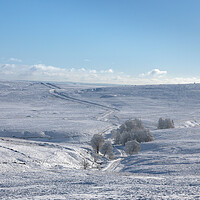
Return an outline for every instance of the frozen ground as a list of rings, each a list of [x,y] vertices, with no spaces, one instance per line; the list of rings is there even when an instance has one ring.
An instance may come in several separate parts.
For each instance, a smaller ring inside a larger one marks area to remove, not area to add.
[[[200,84],[181,85],[135,86],[109,86],[74,84],[30,82],[24,81],[20,82],[0,82],[0,108],[1,112],[0,121],[0,199],[200,199],[200,88]],[[93,160],[91,148],[89,142],[94,133],[103,133],[106,139],[110,139],[110,130],[117,127],[126,120],[135,117],[140,118],[153,134],[155,141],[142,144],[140,152],[136,155],[126,157],[122,147],[118,146],[114,147],[115,159],[111,161],[104,159],[103,163],[100,168]],[[156,127],[159,117],[165,118],[169,117],[174,120],[176,128],[168,130],[157,130]],[[89,169],[83,170],[82,160],[87,160],[90,165]]]

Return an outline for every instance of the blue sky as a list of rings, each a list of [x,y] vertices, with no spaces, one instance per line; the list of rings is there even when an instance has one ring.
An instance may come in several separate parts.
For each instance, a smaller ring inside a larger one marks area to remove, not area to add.
[[[17,79],[36,79],[66,81],[97,82],[142,84],[165,83],[179,83],[199,81],[200,77],[200,30],[200,0],[101,0],[0,0],[0,78]]]

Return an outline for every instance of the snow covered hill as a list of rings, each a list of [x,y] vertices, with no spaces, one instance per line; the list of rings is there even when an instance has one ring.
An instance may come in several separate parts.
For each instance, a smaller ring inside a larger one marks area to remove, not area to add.
[[[0,108],[1,112],[0,123],[0,199],[200,199],[200,89],[200,84],[182,85],[131,86],[108,86],[66,83],[50,83],[19,81],[1,81],[0,86]],[[112,161],[103,158],[101,167],[94,161],[90,140],[93,134],[100,133],[107,139],[112,141],[110,131],[118,126],[126,120],[132,118],[139,118],[143,121],[145,126],[151,130],[155,140],[151,142],[142,144],[141,151],[137,154],[130,156],[125,155],[122,147],[114,146],[115,157]],[[173,119],[175,123],[175,129],[157,130],[157,122],[160,117]],[[84,159],[89,163],[89,169],[83,170],[83,164]]]

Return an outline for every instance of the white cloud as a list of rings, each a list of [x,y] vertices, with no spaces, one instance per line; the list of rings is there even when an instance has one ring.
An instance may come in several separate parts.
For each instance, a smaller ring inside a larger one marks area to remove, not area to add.
[[[9,61],[16,62],[22,62],[22,60],[18,58],[10,58]]]
[[[78,70],[82,71],[86,71],[86,69],[84,68],[82,68]]]
[[[76,69],[74,68],[69,69],[65,69],[57,67],[44,65],[43,64],[33,65],[8,64],[7,64],[0,64],[0,79],[5,80],[24,80],[47,81],[68,81],[73,82],[96,83],[100,83],[123,84],[131,84],[135,85],[154,84],[178,84],[200,82],[200,78],[196,77],[190,77],[186,78],[182,77],[175,77],[171,78],[167,77],[167,71],[155,70],[155,69],[150,72],[146,73],[146,75],[135,77],[129,75],[122,72],[115,72],[111,69],[98,71],[99,70],[91,69],[89,70],[85,68]]]
[[[119,78],[115,78],[119,75],[116,72],[116,75],[112,69],[111,69],[100,71],[95,70],[97,69],[87,69],[83,68],[77,69],[73,68],[69,69],[65,69],[57,67],[51,66],[47,66],[42,64],[32,65],[7,64],[3,64],[5,65],[0,65],[0,79],[20,80],[24,80],[53,81],[65,81],[78,82],[99,83],[118,83]],[[126,80],[123,78],[121,78],[121,80]]]
[[[89,70],[90,73],[97,73],[97,71],[95,70]]]
[[[84,58],[84,62],[91,62],[91,60],[86,58],[85,60]]]
[[[109,69],[108,71],[109,73],[113,73],[115,72],[111,69]]]
[[[162,71],[158,69],[154,69],[146,73],[144,73],[140,75],[141,77],[148,76],[162,76],[167,74],[167,71]]]
[[[109,69],[107,70],[102,70],[99,72],[104,73],[114,73],[114,70],[113,69]]]

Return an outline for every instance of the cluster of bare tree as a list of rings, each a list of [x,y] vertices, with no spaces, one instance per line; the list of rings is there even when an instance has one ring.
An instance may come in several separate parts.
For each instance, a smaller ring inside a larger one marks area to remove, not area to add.
[[[143,124],[141,120],[136,118],[137,119],[129,120],[125,121],[118,129],[112,131],[112,133],[114,140],[114,144],[119,145],[125,145],[125,152],[130,155],[134,153],[135,153],[139,152],[140,148],[140,143],[153,141],[154,139],[149,129],[146,129]],[[95,134],[92,138],[91,140],[91,144],[94,150],[97,154],[101,152],[105,157],[107,154],[110,159],[114,157],[113,151],[113,147],[110,141],[104,141],[104,140],[103,136],[99,134]],[[174,128],[174,124],[173,120],[169,119],[164,119],[160,118],[158,122],[158,129],[163,129]]]
[[[94,151],[96,151],[94,152],[98,154],[100,151],[104,156],[108,155],[109,159],[112,159],[114,156],[113,151],[113,147],[110,141],[104,141],[104,139],[102,135],[100,134],[94,134],[91,140],[91,144]]]
[[[125,145],[124,149],[125,151],[128,155],[132,155],[134,153],[138,153],[140,150],[140,143],[153,141],[154,139],[149,129],[145,128],[141,120],[136,118],[137,119],[129,120],[125,121],[119,128],[111,131],[114,140],[114,144],[117,145]],[[93,149],[95,153],[96,156],[100,153],[104,155],[102,156],[106,156],[110,159],[114,159],[113,147],[112,143],[109,141],[105,141],[103,136],[100,134],[94,134],[91,140],[91,144]],[[163,129],[174,128],[174,121],[168,118],[166,119],[159,118],[157,129]],[[88,168],[88,163],[85,159],[83,162],[84,169]]]
[[[117,129],[112,131],[112,134],[114,139],[114,143],[117,144],[125,145],[125,151],[126,153],[132,155],[130,154],[137,153],[140,149],[140,143],[142,142],[146,142],[153,141],[153,137],[149,130],[149,129],[144,128],[142,121],[138,119],[133,119],[135,120],[128,120],[124,123]],[[91,140],[91,144],[94,150],[97,154],[100,152],[104,155],[108,155],[109,158],[114,158],[113,149],[111,142],[109,141],[104,142],[104,140],[103,136],[99,134],[95,134],[92,138]]]
[[[145,142],[153,141],[154,140],[152,135],[149,130],[149,129],[144,128],[144,126],[141,120],[137,119],[133,119],[135,120],[128,120],[124,123],[117,129],[112,131],[112,133],[114,140],[115,144],[118,144],[125,145],[125,150],[127,154],[137,153],[140,149],[140,143]]]

